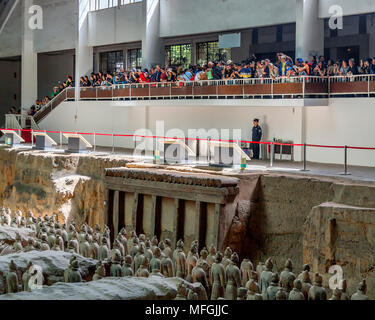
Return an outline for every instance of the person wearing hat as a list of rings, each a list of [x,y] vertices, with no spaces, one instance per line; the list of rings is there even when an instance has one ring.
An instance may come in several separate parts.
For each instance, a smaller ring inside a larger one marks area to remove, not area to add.
[[[306,64],[300,57],[296,62],[297,62],[295,67],[294,67],[298,75],[302,76],[304,75],[306,76],[310,74],[310,68],[307,62]]]
[[[253,124],[254,125],[252,129],[252,141],[255,142],[260,142],[262,138],[262,134],[263,134],[261,127],[259,125],[259,119],[254,119]],[[260,152],[260,144],[258,143],[254,143],[251,146],[252,151],[253,149],[253,158],[251,159],[259,160]]]

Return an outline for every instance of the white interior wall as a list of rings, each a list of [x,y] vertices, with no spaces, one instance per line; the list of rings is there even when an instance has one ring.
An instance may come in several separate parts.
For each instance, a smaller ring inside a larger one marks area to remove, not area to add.
[[[45,52],[49,52],[73,49],[76,47],[76,33],[78,22],[78,7],[77,0],[34,0],[34,3],[41,6],[43,10],[43,30],[35,30],[34,35],[34,49],[36,53]]]
[[[209,101],[202,103],[191,101],[167,103],[162,107],[158,101],[141,102],[109,101],[98,102],[94,101],[64,102],[45,119],[40,123],[41,129],[52,130],[111,133],[120,134],[131,134],[140,129],[151,129],[143,134],[156,134],[156,121],[164,121],[165,130],[164,134],[168,136],[171,129],[180,129],[187,135],[189,129],[203,129],[207,131],[211,129],[242,129],[242,139],[251,140],[250,132],[253,118],[258,117],[264,130],[264,141],[269,141],[274,138],[286,140],[291,140],[295,143],[303,143],[302,138],[305,133],[307,143],[312,144],[335,145],[347,145],[365,147],[374,147],[375,128],[372,123],[375,116],[372,99],[362,98],[344,98],[340,99],[331,99],[328,107],[296,107],[288,106],[289,101],[278,107],[272,106],[236,106],[230,101],[226,104],[215,105],[215,101]],[[343,149],[324,149],[308,148],[307,157],[308,161],[328,163],[343,163]],[[351,165],[375,166],[375,151],[368,151],[350,150],[349,155],[349,161]],[[134,141],[130,138],[116,138],[116,147],[134,147]],[[112,146],[112,137],[96,137],[97,145]],[[301,160],[301,149],[297,147],[295,151],[295,160]],[[305,108],[305,121],[303,121],[302,108]],[[59,140],[59,136],[55,134],[54,139]],[[93,137],[88,137],[89,141],[93,142]],[[265,102],[259,100],[259,105]],[[358,118],[359,113],[362,117]]]
[[[373,122],[375,116],[375,112],[373,98],[349,99],[345,97],[340,99],[331,99],[328,107],[324,107],[306,108],[306,141],[311,144],[343,145],[365,147],[375,147],[375,128]],[[308,148],[307,157],[310,161],[329,163],[343,163],[344,159],[344,151],[341,149],[322,149]],[[375,166],[375,151],[349,150],[349,163],[353,165]]]
[[[144,24],[142,16],[142,2],[134,3],[119,7],[115,7],[89,13],[88,19],[89,27],[89,35],[88,44],[91,46],[97,46],[122,43],[133,42],[142,40],[142,31],[144,28]]]

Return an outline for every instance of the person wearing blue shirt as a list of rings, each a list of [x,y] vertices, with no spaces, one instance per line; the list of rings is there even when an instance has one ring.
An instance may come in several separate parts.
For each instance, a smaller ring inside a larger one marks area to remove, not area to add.
[[[151,75],[151,82],[160,82],[161,74],[161,68],[158,64],[155,68],[155,72]]]
[[[252,141],[255,142],[260,142],[262,138],[263,133],[261,128],[259,125],[259,119],[254,119],[253,123],[254,125],[252,129]],[[260,156],[260,144],[256,143],[255,143],[251,145],[251,147],[253,151],[253,158],[251,159],[259,160]]]

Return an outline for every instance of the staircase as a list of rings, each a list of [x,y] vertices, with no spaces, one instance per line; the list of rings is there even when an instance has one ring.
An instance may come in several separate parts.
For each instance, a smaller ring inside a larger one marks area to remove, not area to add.
[[[10,115],[6,115],[6,120],[5,127],[8,129],[12,129],[21,131],[21,137],[25,140],[26,143],[32,143],[32,134],[31,130],[41,130],[37,124],[32,116],[20,115],[8,114]],[[31,131],[22,131],[21,130],[30,130]]]

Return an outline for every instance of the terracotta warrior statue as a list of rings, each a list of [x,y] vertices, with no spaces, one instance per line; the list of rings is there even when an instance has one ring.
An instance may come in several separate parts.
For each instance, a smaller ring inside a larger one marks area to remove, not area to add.
[[[99,259],[100,261],[104,261],[108,259],[109,259],[110,255],[109,249],[107,244],[109,243],[105,237],[102,238],[101,246],[99,248]]]
[[[203,268],[203,262],[201,261],[200,263],[199,261],[192,271],[192,283],[196,283],[198,282],[202,284],[202,286],[205,288],[207,295],[209,291],[209,285],[208,283],[206,274]]]
[[[148,238],[145,242],[145,251],[144,255],[150,260],[148,261],[151,261],[153,257],[153,253],[151,247],[151,242]]]
[[[192,278],[192,270],[196,267],[198,260],[196,257],[197,250],[198,248],[194,245],[193,245],[190,250],[186,259],[187,271],[186,281],[192,283],[193,279]]]
[[[176,277],[180,278],[185,279],[187,270],[186,259],[186,258],[184,251],[183,252],[184,244],[182,241],[179,241],[177,245],[176,258],[175,265],[176,263]]]
[[[84,257],[88,258],[89,257],[90,245],[89,240],[89,236],[86,232],[84,235],[81,235],[82,238],[80,243],[79,244],[80,248],[79,249],[80,254]]]
[[[151,249],[153,253],[154,255],[155,253],[155,249],[158,248],[158,239],[155,235],[151,240]]]
[[[327,300],[327,296],[325,288],[322,286],[323,280],[322,276],[318,273],[317,274],[316,272],[314,281],[315,280],[313,285],[310,289],[308,295],[308,300]]]
[[[136,277],[141,277],[148,278],[150,274],[149,273],[148,268],[149,270],[149,261],[147,257],[143,257],[143,260],[139,268],[136,273]]]
[[[74,260],[71,266],[71,270],[69,273],[68,278],[68,282],[71,283],[75,283],[82,282],[82,277],[81,273],[79,269],[79,264],[78,260]]]
[[[32,275],[31,270],[33,264],[30,260],[27,265],[26,269],[22,276],[22,287],[23,291],[27,291],[30,292],[31,290],[31,288],[29,286],[29,281]]]
[[[215,263],[216,259],[216,255],[217,251],[215,246],[213,245],[211,245],[209,249],[209,254],[207,258],[207,262],[210,266],[211,268],[214,263]]]
[[[212,265],[211,270],[211,274],[210,278],[212,281],[212,287],[211,300],[216,300],[221,297],[224,298],[224,293],[226,285],[225,271],[224,267],[222,263],[222,255],[219,251],[216,255],[216,259],[214,264]]]
[[[135,256],[134,258],[133,269],[134,273],[136,274],[143,261],[145,257],[144,252],[145,248],[143,243],[141,243],[138,248],[138,252]]]
[[[132,257],[134,260],[135,255],[138,253],[139,249],[139,240],[136,236],[135,238],[132,238],[132,242],[130,243],[132,243],[130,248],[129,253]],[[130,242],[129,240],[128,244],[129,246],[129,242]]]
[[[309,291],[312,286],[310,277],[310,273],[306,270],[302,272],[301,280],[302,282],[302,293],[304,294],[305,300],[308,300],[308,295]]]
[[[237,300],[237,289],[242,286],[241,285],[241,274],[240,270],[237,265],[239,264],[239,258],[237,254],[238,253],[233,253],[231,258],[231,262],[228,265],[226,269],[226,274],[227,284],[225,294],[225,299],[228,300]]]
[[[293,283],[293,287],[292,291],[290,291],[288,300],[305,300],[305,297],[302,291],[302,281],[299,279],[295,279]]]
[[[20,235],[18,234],[16,234],[16,239],[14,240],[16,240],[13,244],[13,252],[22,252],[23,250],[23,248]]]
[[[153,270],[161,270],[161,259],[160,261],[161,256],[161,252],[160,248],[156,247],[154,253],[153,257],[150,262],[150,271],[153,272]]]
[[[113,277],[122,277],[121,259],[121,255],[118,253],[117,253],[114,258],[112,262],[112,264],[110,268],[110,276]]]
[[[129,255],[128,254],[125,258],[123,267],[122,268],[122,277],[130,277],[134,276],[134,273],[132,267],[132,257]]]
[[[9,270],[6,277],[6,288],[7,293],[15,293],[19,292],[18,282],[17,267],[13,260],[11,260],[9,264]]]
[[[93,239],[90,245],[89,256],[91,258],[97,260],[99,259],[99,245],[98,241],[99,239],[97,235],[95,235],[94,234]]]
[[[293,289],[293,283],[296,278],[296,277],[292,271],[293,269],[293,265],[291,259],[288,259],[285,264],[285,268],[284,271],[281,272],[280,277],[280,284],[283,289],[288,293]]]
[[[164,255],[163,254],[161,261],[161,273],[166,277],[174,277],[174,268],[172,260],[168,257]],[[159,245],[160,247],[160,244],[163,244],[163,242],[160,242]]]
[[[271,258],[269,258],[265,263],[265,267],[266,269],[261,273],[260,282],[261,292],[263,296],[263,300],[267,300],[267,289],[271,283],[271,279],[273,274],[273,262]]]
[[[222,263],[225,269],[226,269],[227,266],[231,263],[231,259],[233,252],[231,248],[229,247],[227,247],[224,253],[224,257],[223,258]]]
[[[273,273],[271,277],[271,281],[269,287],[267,288],[266,295],[266,299],[264,300],[276,300],[276,296],[277,292],[282,288],[279,285],[279,276],[277,273]]]
[[[102,279],[105,278],[106,274],[106,272],[105,268],[102,263],[103,262],[98,262],[95,273],[93,277],[93,281],[97,281]]]
[[[24,250],[24,252],[27,252],[35,250],[34,244],[35,246],[35,242],[33,238],[29,238],[28,241],[28,243]]]
[[[241,264],[240,268],[241,272],[242,283],[243,287],[245,287],[247,283],[251,278],[251,275],[254,268],[252,262],[248,259],[244,259]]]
[[[306,270],[309,274],[310,284],[312,284],[311,279],[310,269],[310,265],[309,264],[305,264],[303,267],[303,268],[302,272],[298,275],[298,279],[301,279],[302,280],[304,273]]]
[[[164,254],[165,255],[172,259],[173,258],[173,254],[171,240],[167,238],[166,240],[165,238],[164,245],[165,243],[165,248],[163,252]]]
[[[260,293],[260,288],[257,282],[253,279],[251,279],[247,284],[246,289],[247,287],[248,291],[247,300],[263,300],[263,296]]]

